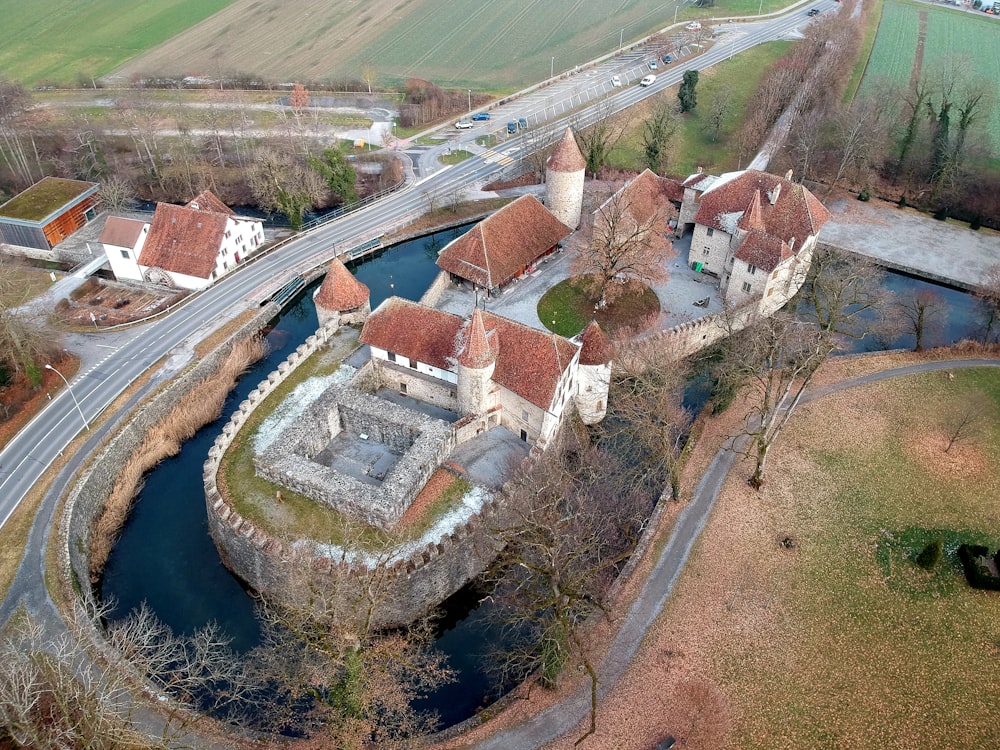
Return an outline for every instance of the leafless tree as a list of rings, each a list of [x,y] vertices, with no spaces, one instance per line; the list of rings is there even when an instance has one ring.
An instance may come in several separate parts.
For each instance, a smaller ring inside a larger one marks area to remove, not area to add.
[[[976,396],[965,401],[959,409],[949,411],[946,417],[944,426],[946,441],[944,452],[948,454],[956,444],[974,441],[982,437],[989,426],[993,421],[993,402],[979,393]]]
[[[724,83],[715,93],[709,104],[706,120],[706,128],[713,142],[718,142],[722,127],[732,108],[732,88],[728,83]]]
[[[644,122],[642,131],[643,161],[648,168],[658,174],[663,174],[667,167],[670,145],[680,125],[676,111],[666,100],[661,99],[658,103],[651,116]]]
[[[890,123],[891,109],[886,103],[892,101],[881,93],[868,97],[857,99],[835,120],[833,139],[834,151],[840,154],[839,163],[828,190],[828,195],[833,192],[844,176],[850,173],[855,181],[867,183],[878,159],[882,157]]]
[[[590,678],[590,726],[584,737],[596,731],[597,672],[584,629],[588,616],[607,613],[606,597],[609,585],[633,550],[649,510],[646,498],[622,480],[620,468],[609,455],[585,444],[573,434],[564,434],[564,443],[550,446],[543,456],[524,467],[505,489],[505,515],[491,531],[502,552],[488,574],[497,583],[493,596],[501,618],[521,633],[520,647],[504,653],[498,665],[519,679],[536,672],[543,686],[555,687],[566,664],[578,663]]]
[[[277,210],[287,217],[293,228],[299,228],[305,211],[323,199],[325,188],[321,176],[309,166],[300,154],[291,153],[288,149],[280,151],[273,146],[259,148],[247,176],[248,184],[259,205],[268,210]]]
[[[0,298],[6,301],[0,305],[0,370],[6,370],[8,374],[25,375],[35,385],[41,382],[42,366],[59,352],[59,336],[45,324],[17,310],[30,299],[19,284],[18,276],[10,271],[18,261],[0,253]]]
[[[99,194],[103,208],[110,213],[120,213],[131,208],[136,201],[136,193],[134,188],[125,178],[115,175],[106,178],[100,183]]]
[[[833,338],[831,344],[837,344],[837,339],[861,340],[870,335],[879,335],[888,324],[886,320],[892,298],[883,287],[884,269],[868,258],[832,248],[823,248],[814,252],[806,280],[799,292],[797,312],[801,317],[814,324],[823,332]]]
[[[22,186],[26,187],[35,181],[36,175],[41,176],[40,164],[32,164],[31,156],[23,141],[23,119],[31,104],[30,94],[18,83],[0,79],[0,137],[4,146],[0,150],[7,165],[11,172]]]
[[[671,242],[667,237],[669,229],[663,207],[655,201],[646,200],[627,187],[612,195],[598,210],[594,218],[593,238],[590,247],[581,249],[572,260],[573,270],[579,274],[589,275],[597,286],[595,297],[602,308],[622,293],[629,283],[657,283],[668,276],[667,261],[675,255]]]
[[[947,309],[943,298],[937,293],[929,289],[924,289],[915,293],[898,297],[892,306],[891,311],[903,333],[913,335],[915,340],[914,351],[919,352],[924,350],[925,337],[942,329],[946,321]]]
[[[974,296],[981,310],[982,328],[982,342],[988,344],[996,341],[998,333],[997,329],[1000,322],[1000,264],[989,267],[981,282],[973,291]]]
[[[628,116],[622,113],[613,114],[611,100],[604,100],[594,111],[593,123],[585,127],[582,122],[574,122],[573,130],[582,154],[586,162],[587,171],[596,178],[601,168],[606,165],[612,151],[620,141],[628,129],[630,122]]]

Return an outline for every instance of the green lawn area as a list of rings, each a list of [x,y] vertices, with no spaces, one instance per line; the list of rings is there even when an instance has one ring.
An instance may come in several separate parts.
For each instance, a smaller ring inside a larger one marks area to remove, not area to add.
[[[667,169],[668,173],[685,175],[693,173],[700,166],[707,172],[717,173],[739,168],[739,155],[731,141],[731,136],[742,121],[746,104],[765,72],[788,51],[791,41],[779,41],[760,45],[700,73],[697,89],[698,105],[695,111],[681,116],[681,126],[671,149]],[[611,155],[611,166],[634,169],[642,169],[642,129],[645,118],[653,110],[654,102],[635,108],[636,113],[626,134]],[[725,96],[731,100],[730,110],[723,124],[718,141],[714,143],[706,130],[706,120],[712,100],[718,96]],[[675,87],[659,95],[672,106],[677,104],[677,92]]]
[[[768,483],[759,495],[744,487],[743,476],[733,477],[723,499],[749,530],[723,544],[725,518],[708,531],[687,578],[702,591],[727,591],[702,627],[720,626],[716,651],[707,650],[716,680],[733,706],[731,747],[756,748],[881,747],[996,747],[1000,741],[1000,669],[1000,593],[973,590],[965,584],[955,552],[960,541],[983,542],[994,552],[1000,544],[1000,376],[996,369],[954,370],[954,380],[937,373],[895,379],[829,397],[801,408],[773,451]],[[950,422],[971,404],[981,419],[979,435],[945,452]],[[944,541],[944,558],[929,572],[917,566],[914,559],[933,538]],[[729,571],[726,579],[708,579],[707,559]],[[794,549],[784,549],[777,540],[793,538]]]
[[[51,286],[52,282],[48,271],[21,264],[15,259],[4,259],[0,264],[0,274],[4,282],[0,285],[0,309],[7,309],[19,306],[43,293]]]
[[[102,75],[125,61],[181,32],[230,4],[233,0],[100,0],[34,0],[27,2],[12,0],[0,0],[0,70],[5,78],[33,85],[43,82],[76,84],[78,80]]]
[[[472,157],[472,153],[466,150],[456,149],[440,157],[441,162],[446,165],[450,165],[457,164],[467,159]]]
[[[584,277],[577,276],[563,281],[549,289],[539,301],[537,308],[539,319],[545,327],[557,334],[567,337],[575,336],[594,318],[605,331],[612,334],[622,328],[629,327],[644,328],[660,311],[660,303],[654,291],[643,284],[617,298],[603,310],[595,310],[597,299],[592,288],[585,283]]]
[[[926,35],[920,72],[929,74],[939,65],[958,65],[968,73],[994,83],[1000,79],[1000,25],[994,17],[905,0],[885,0],[882,18],[860,90],[862,94],[873,89],[880,79],[888,79],[902,86],[908,85],[914,65],[921,17],[926,16]],[[995,101],[986,127],[991,135],[994,148],[1000,152],[1000,107]]]

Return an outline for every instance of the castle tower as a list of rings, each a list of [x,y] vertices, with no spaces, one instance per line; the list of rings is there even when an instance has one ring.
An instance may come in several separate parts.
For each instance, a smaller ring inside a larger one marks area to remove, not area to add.
[[[496,363],[496,353],[490,344],[489,338],[486,332],[481,311],[476,307],[466,331],[466,344],[458,359],[458,384],[457,393],[459,409],[462,414],[480,414],[488,410],[491,381]]]
[[[592,321],[584,331],[582,335],[575,402],[582,421],[589,425],[598,423],[606,416],[613,355],[613,348],[611,342],[596,321]]]
[[[546,207],[565,225],[574,230],[578,227],[581,215],[586,164],[571,130],[568,126],[563,136],[546,162]]]
[[[333,258],[324,281],[313,296],[320,325],[324,326],[330,321],[335,321],[335,325],[364,322],[370,312],[370,293],[368,287],[356,279],[338,258]]]

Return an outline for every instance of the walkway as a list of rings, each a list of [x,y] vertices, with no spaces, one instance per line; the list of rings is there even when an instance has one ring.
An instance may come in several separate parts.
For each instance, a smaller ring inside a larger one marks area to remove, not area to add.
[[[659,616],[681,574],[693,547],[705,525],[741,447],[738,441],[735,445],[724,446],[718,451],[696,488],[692,500],[680,514],[666,546],[610,645],[607,655],[598,669],[599,678],[598,701],[603,700],[625,673],[636,654],[647,631]],[[577,728],[588,715],[590,708],[589,685],[584,685],[564,702],[551,706],[514,728],[501,731],[473,746],[482,750],[501,750],[538,748]],[[992,359],[930,361],[869,374],[808,391],[802,402],[812,401],[831,393],[888,379],[926,372],[974,367],[1000,367],[1000,360]]]

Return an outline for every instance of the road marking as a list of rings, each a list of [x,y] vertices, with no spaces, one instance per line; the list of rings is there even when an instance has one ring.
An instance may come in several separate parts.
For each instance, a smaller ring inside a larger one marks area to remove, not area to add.
[[[497,164],[504,167],[512,164],[515,160],[506,154],[500,153],[490,150],[483,154],[483,162],[490,164]]]

